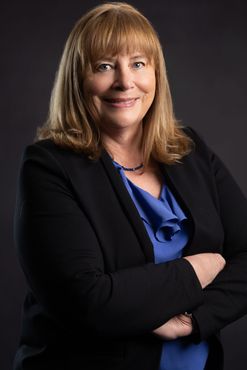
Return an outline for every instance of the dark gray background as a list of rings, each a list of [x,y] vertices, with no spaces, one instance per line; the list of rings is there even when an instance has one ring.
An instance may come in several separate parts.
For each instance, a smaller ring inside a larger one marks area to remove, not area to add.
[[[245,194],[247,194],[246,153],[246,112],[247,54],[246,46],[247,36],[247,6],[245,0],[236,1],[212,0],[195,0],[141,1],[129,1],[141,10],[152,22],[159,34],[164,48],[176,115],[184,124],[192,126],[202,134],[209,144],[221,157],[230,169]],[[99,3],[99,1],[60,0],[50,1],[7,1],[1,1],[0,12],[1,57],[0,62],[1,84],[1,156],[1,195],[0,230],[1,235],[0,254],[0,286],[1,290],[0,321],[0,370],[9,370],[18,341],[20,326],[21,307],[25,290],[25,283],[15,254],[12,223],[14,207],[17,172],[21,153],[25,145],[32,141],[37,126],[42,124],[46,117],[50,92],[52,87],[55,73],[65,40],[74,23],[86,10]],[[246,348],[247,318],[244,318],[226,328],[223,332],[223,339],[226,352],[226,370],[246,370],[247,354]]]

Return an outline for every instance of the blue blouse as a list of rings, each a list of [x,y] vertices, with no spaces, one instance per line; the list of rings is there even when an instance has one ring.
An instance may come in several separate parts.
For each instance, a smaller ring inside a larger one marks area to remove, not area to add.
[[[187,243],[189,238],[189,221],[168,187],[164,184],[159,198],[157,199],[149,193],[132,183],[126,176],[122,168],[118,163],[113,161],[113,163],[117,169],[142,219],[153,245],[155,263],[160,263],[172,260],[182,256],[183,249]],[[203,370],[205,366],[209,350],[206,340],[197,344],[191,343],[190,339],[185,337],[170,341],[164,341],[161,356],[159,370]]]

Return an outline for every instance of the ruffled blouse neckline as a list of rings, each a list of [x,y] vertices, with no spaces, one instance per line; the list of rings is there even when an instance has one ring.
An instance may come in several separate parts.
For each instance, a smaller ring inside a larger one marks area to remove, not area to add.
[[[176,233],[178,233],[181,229],[181,225],[187,218],[174,197],[165,183],[163,183],[162,189],[159,198],[156,198],[148,192],[134,184],[134,183],[127,178],[123,170],[119,164],[113,161],[113,162],[126,186],[132,198],[143,221],[150,225],[153,229],[155,238],[159,241],[162,242],[170,241]]]

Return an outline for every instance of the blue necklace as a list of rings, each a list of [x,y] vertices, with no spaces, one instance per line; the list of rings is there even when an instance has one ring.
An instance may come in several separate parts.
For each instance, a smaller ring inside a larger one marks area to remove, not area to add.
[[[138,170],[144,167],[144,164],[142,163],[139,165],[135,167],[127,167],[123,166],[117,162],[115,160],[114,162],[120,166],[124,171],[128,171],[133,172]]]

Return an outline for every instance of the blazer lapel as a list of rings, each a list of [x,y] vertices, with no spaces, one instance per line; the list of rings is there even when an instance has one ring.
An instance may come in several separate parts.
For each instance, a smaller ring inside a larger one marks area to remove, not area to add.
[[[187,173],[185,173],[185,165],[181,163],[178,164],[170,165],[161,164],[161,170],[164,175],[166,183],[174,195],[181,207],[184,211],[190,222],[191,227],[190,228],[190,236],[187,244],[184,250],[184,255],[188,254],[192,247],[194,243],[195,231],[196,226],[195,224],[195,220],[193,216],[193,207],[190,201],[191,197],[191,181],[186,181]]]
[[[131,223],[145,255],[147,262],[154,262],[154,258],[153,247],[146,230],[144,225],[134,204],[126,188],[116,170],[108,153],[104,149],[101,156],[101,161],[106,171],[112,185],[115,191],[127,217]]]

